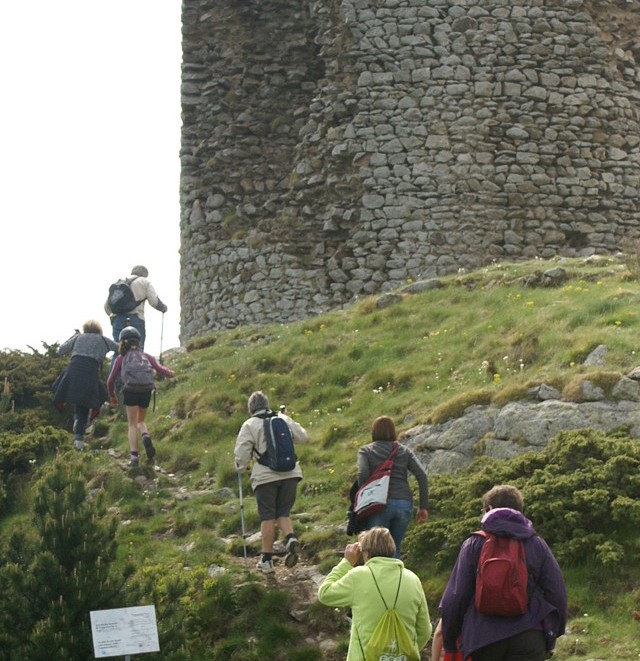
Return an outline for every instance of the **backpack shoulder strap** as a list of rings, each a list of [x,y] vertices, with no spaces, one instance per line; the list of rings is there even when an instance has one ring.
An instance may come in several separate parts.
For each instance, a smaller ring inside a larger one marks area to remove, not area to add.
[[[386,610],[390,610],[389,609],[380,590],[371,567],[368,567],[371,573],[374,583],[379,594],[382,600]],[[399,581],[393,608],[395,608],[400,589],[402,578],[403,571],[401,566],[400,571],[400,579]],[[359,646],[364,660],[365,654],[360,638],[357,628],[355,630],[358,641]]]
[[[383,462],[392,462],[397,454],[399,446],[398,442],[393,442],[392,447],[387,457]],[[373,451],[370,445],[366,445],[361,448],[368,456],[376,458],[379,462],[379,459],[373,455]]]
[[[134,276],[130,279],[126,279],[129,286],[136,280],[141,276]],[[136,303],[136,306],[142,303],[147,300],[145,296],[141,300],[135,299]],[[132,292],[133,294],[133,290],[131,290]]]
[[[392,470],[393,466],[393,462],[398,450],[398,443],[394,442],[391,451],[387,457],[373,469],[368,479],[371,479]],[[380,461],[373,453],[373,451],[370,446],[362,446],[369,463],[373,460]]]
[[[370,571],[372,577],[377,590],[382,600],[386,610],[388,610],[388,607],[386,602],[380,590],[371,567],[368,567]]]
[[[403,569],[404,568],[400,567],[400,576],[395,598],[393,608],[395,609],[397,604],[397,600],[399,595],[400,590],[403,576]]]
[[[371,573],[374,583],[379,594],[382,600],[386,610],[390,610],[381,592],[371,567],[368,567]],[[394,609],[396,606],[398,597],[400,590],[403,574],[403,570],[400,566],[400,576],[393,606]]]
[[[255,417],[262,420],[266,424],[268,419],[278,414],[271,410],[265,411],[267,412],[254,414],[252,417]],[[266,452],[261,454],[257,449],[258,448],[254,445],[252,449],[252,454],[259,459],[266,455]]]

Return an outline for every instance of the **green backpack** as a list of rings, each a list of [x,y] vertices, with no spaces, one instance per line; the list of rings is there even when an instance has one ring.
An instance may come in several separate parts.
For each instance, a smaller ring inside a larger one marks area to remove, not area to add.
[[[363,654],[366,661],[420,661],[420,654],[416,645],[412,640],[404,624],[395,608],[400,590],[403,572],[402,566],[400,572],[400,578],[393,607],[389,608],[380,590],[372,570],[370,569],[374,582],[386,609],[375,628]]]

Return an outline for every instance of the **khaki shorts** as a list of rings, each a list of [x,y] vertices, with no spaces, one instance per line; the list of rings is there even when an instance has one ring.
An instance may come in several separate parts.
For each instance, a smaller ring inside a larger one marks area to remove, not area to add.
[[[274,520],[283,517],[288,517],[295,502],[297,489],[298,478],[288,478],[267,483],[256,487],[254,491],[259,516],[261,521],[265,521]]]

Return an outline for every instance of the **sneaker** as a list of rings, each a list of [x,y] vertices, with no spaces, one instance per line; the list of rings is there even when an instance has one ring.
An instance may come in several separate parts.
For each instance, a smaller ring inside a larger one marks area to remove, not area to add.
[[[148,459],[151,460],[155,457],[156,453],[155,447],[153,445],[150,436],[146,435],[143,438],[143,442],[146,453]]]
[[[84,441],[80,439],[75,439],[74,442],[74,448],[79,451],[81,451],[84,449],[85,445]]]
[[[257,568],[265,574],[272,573],[275,571],[274,569],[272,560],[259,560],[257,564]]]
[[[298,561],[298,556],[297,552],[299,544],[299,541],[294,535],[287,540],[285,547],[286,553],[284,560],[284,563],[286,567],[290,568],[296,565]]]
[[[139,465],[139,458],[137,457],[131,457],[131,458],[128,464],[128,467],[138,467]]]

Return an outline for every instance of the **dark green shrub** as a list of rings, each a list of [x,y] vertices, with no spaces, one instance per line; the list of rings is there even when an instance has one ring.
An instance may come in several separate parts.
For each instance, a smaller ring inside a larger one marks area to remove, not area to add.
[[[28,473],[33,466],[47,456],[52,456],[59,448],[70,445],[69,436],[62,430],[51,427],[39,427],[33,431],[21,434],[6,433],[0,434],[0,470],[6,475],[13,473]]]
[[[431,517],[429,525],[413,528],[408,535],[405,548],[413,562],[434,560],[442,570],[453,564],[462,541],[475,529],[479,528],[481,495],[495,484],[514,484],[522,491],[525,499],[525,514],[532,520],[537,531],[550,545],[559,561],[572,563],[590,561],[603,566],[610,566],[633,560],[635,553],[635,532],[640,525],[640,444],[629,438],[623,430],[606,434],[592,430],[575,430],[561,433],[549,443],[544,451],[523,454],[507,461],[495,462],[482,458],[456,476],[435,476],[431,483]]]
[[[113,575],[111,566],[116,556],[116,521],[107,515],[100,494],[89,499],[86,486],[86,479],[80,463],[66,461],[52,463],[36,486],[32,525],[16,528],[0,554],[0,646],[11,658],[38,659],[69,658],[79,659],[88,658],[92,651],[88,614],[91,609],[109,608],[130,570],[127,565],[119,578]]]

